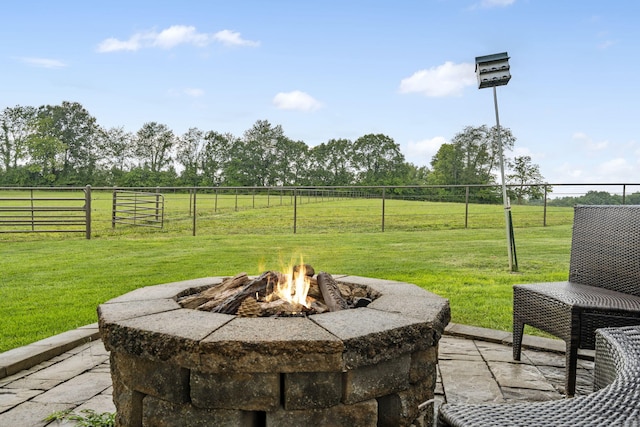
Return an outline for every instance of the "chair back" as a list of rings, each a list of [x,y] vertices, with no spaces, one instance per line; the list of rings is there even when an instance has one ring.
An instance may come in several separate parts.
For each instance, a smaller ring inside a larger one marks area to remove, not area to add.
[[[579,205],[575,207],[570,262],[569,281],[635,295],[640,297],[640,205],[600,205],[596,206],[588,205]]]

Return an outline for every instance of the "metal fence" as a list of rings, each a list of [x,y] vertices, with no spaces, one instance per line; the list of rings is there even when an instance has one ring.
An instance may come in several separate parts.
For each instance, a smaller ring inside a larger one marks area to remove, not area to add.
[[[114,190],[112,198],[112,228],[115,229],[117,224],[156,228],[162,229],[164,224],[164,196],[157,192],[153,193],[149,192],[118,190]]]
[[[18,193],[13,189],[1,189],[0,198],[0,233],[84,233],[87,239],[91,239],[91,186],[79,188],[52,188],[47,191],[43,192],[41,188],[21,188]]]
[[[83,231],[88,238],[110,234],[155,232],[201,234],[255,233],[270,234],[344,232],[418,231],[435,229],[496,228],[504,226],[502,201],[494,196],[501,193],[498,186],[462,186],[285,187],[167,187],[137,188],[89,187],[39,188],[0,187],[0,227],[5,233],[50,232]],[[616,194],[616,203],[631,203],[640,197],[640,184],[546,184],[541,186],[542,199],[512,206],[514,227],[542,227],[550,225],[570,224],[572,220],[572,205],[558,206],[555,202],[560,199],[578,197],[594,192]],[[18,212],[25,217],[15,219],[9,216]],[[35,215],[53,214],[55,208],[56,215],[51,218]],[[37,212],[32,206],[46,208]]]

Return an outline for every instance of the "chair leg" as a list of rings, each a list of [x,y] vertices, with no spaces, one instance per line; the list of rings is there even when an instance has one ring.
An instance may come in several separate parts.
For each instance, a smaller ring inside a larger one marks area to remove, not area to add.
[[[578,344],[567,341],[566,346],[566,371],[565,386],[567,397],[572,397],[575,395],[576,383],[578,351]]]
[[[514,320],[513,325],[513,358],[516,362],[521,360],[521,348],[523,336],[524,328],[524,322]]]

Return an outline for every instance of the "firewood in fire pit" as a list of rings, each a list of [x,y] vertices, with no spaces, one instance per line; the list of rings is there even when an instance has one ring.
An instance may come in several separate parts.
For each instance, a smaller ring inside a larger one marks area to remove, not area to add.
[[[250,282],[239,291],[226,299],[212,310],[214,312],[226,314],[236,314],[239,307],[246,298],[258,294],[264,296],[268,286],[272,286],[273,283],[277,282],[277,274],[270,271],[264,273],[256,279]]]
[[[331,312],[350,308],[347,302],[342,296],[337,283],[329,273],[321,272],[317,276],[317,281],[325,303]]]
[[[325,313],[325,312],[329,311],[329,309],[326,304],[323,303],[317,300],[314,300],[311,304],[311,309],[317,314]]]
[[[259,317],[262,312],[261,308],[258,302],[252,297],[247,297],[240,305],[238,309],[236,314],[241,317]]]
[[[248,277],[247,273],[240,273],[233,277],[225,279],[223,282],[216,286],[209,288],[198,294],[186,297],[179,301],[181,307],[192,309],[209,310],[202,304],[209,303],[209,307],[216,305],[234,293],[236,288],[246,285],[250,280]]]
[[[309,277],[309,281],[310,285],[307,295],[317,300],[322,300],[323,298],[317,282],[317,279],[313,277]]]
[[[314,268],[310,265],[309,264],[305,264],[303,265],[297,265],[293,267],[293,277],[294,281],[295,279],[299,273],[299,272],[304,266],[305,275],[309,277],[310,277],[314,276],[315,272]]]
[[[290,302],[282,299],[272,301],[268,302],[260,303],[260,307],[263,315],[268,316],[272,316],[281,314],[286,313],[301,313],[306,311],[302,305]]]

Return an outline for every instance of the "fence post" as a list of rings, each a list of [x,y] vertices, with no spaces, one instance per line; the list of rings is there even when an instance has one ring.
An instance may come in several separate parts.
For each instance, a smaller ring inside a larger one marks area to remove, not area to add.
[[[294,215],[293,220],[293,233],[296,234],[297,230],[297,189],[294,189],[293,198]]]
[[[196,207],[197,205],[196,188],[193,188],[193,195],[192,193],[193,201],[193,215],[192,224],[193,222],[192,231],[192,236],[196,236],[196,224],[197,212]]]
[[[30,195],[31,215],[31,230],[34,231],[35,231],[35,220],[34,201],[34,191],[32,188],[30,191]]]
[[[625,205],[626,193],[626,186],[627,185],[623,184],[622,197],[622,204]]]
[[[469,186],[466,186],[465,197],[465,229],[468,228],[468,222],[469,202]]]
[[[159,187],[156,187],[155,206],[156,206],[155,213],[155,220],[158,221],[159,221],[159,213],[158,215],[159,209],[159,197],[160,191]]]
[[[91,186],[87,185],[85,188],[85,208],[86,228],[86,239],[91,239]]]
[[[117,191],[115,185],[112,191],[112,220],[111,218],[112,225],[112,229],[115,229],[116,225],[117,209]]]
[[[543,227],[546,227],[547,223],[547,185],[544,186],[544,190],[543,215]]]
[[[382,232],[386,231],[385,230],[385,197],[386,193],[385,190],[386,190],[383,186],[382,191],[382,222],[381,226],[382,228]]]

